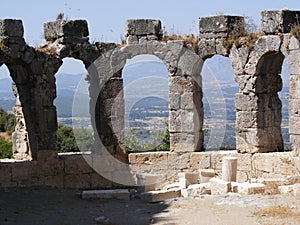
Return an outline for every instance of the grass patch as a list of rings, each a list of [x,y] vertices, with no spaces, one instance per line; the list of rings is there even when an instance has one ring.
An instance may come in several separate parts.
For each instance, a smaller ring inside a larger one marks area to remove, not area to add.
[[[298,222],[300,222],[300,213],[295,212],[286,206],[270,206],[260,210],[259,212],[254,213],[255,216],[260,217],[276,217],[282,219],[292,218],[296,220]]]
[[[191,34],[187,35],[183,35],[183,36],[175,34],[171,34],[173,35],[165,35],[162,40],[162,41],[166,42],[169,41],[178,40],[182,40],[184,44],[185,47],[190,46],[191,46],[197,54],[198,50],[199,52],[198,39],[195,35]]]
[[[226,49],[229,54],[231,47],[232,49],[232,47],[234,43],[236,47],[239,48],[243,46],[247,46],[249,50],[252,50],[254,47],[255,43],[259,38],[260,37],[264,35],[261,33],[247,33],[245,32],[238,35],[234,34],[229,36],[228,38],[224,39],[222,43],[223,45]]]
[[[51,46],[44,45],[44,46],[37,47],[36,50],[40,52],[46,53],[52,56],[53,56],[57,55],[56,48],[55,48]]]
[[[290,33],[292,37],[293,36],[297,38],[299,41],[300,37],[300,25],[296,25],[291,29]]]

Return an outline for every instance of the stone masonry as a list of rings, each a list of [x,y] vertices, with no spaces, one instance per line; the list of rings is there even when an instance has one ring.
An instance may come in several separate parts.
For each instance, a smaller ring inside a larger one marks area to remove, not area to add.
[[[300,54],[299,33],[295,32],[299,22],[300,11],[279,10],[281,11],[262,11],[261,34],[250,34],[245,31],[244,17],[224,15],[200,18],[199,25],[199,35],[195,37],[198,44],[196,49],[188,40],[178,36],[178,40],[163,39],[161,21],[148,19],[128,20],[126,24],[126,43],[121,44],[97,42],[90,44],[88,25],[85,20],[70,20],[58,19],[44,24],[45,43],[35,49],[24,42],[22,21],[10,19],[0,20],[0,65],[5,64],[8,68],[13,81],[12,88],[16,98],[14,113],[17,119],[17,123],[13,137],[13,151],[15,159],[29,159],[38,160],[45,157],[57,157],[56,150],[57,115],[54,103],[56,96],[55,74],[62,64],[62,59],[69,57],[81,60],[88,71],[90,102],[90,112],[95,141],[93,154],[102,154],[104,149],[120,161],[129,163],[124,144],[124,108],[122,71],[127,60],[142,54],[154,55],[163,61],[169,72],[169,123],[171,152],[167,154],[168,162],[174,162],[173,167],[184,169],[191,159],[191,153],[203,150],[203,134],[202,129],[204,114],[203,110],[201,69],[204,61],[215,55],[222,55],[230,59],[235,73],[234,77],[240,89],[235,96],[236,118],[236,144],[238,153],[262,153],[284,151],[281,130],[281,111],[282,105],[277,93],[282,89],[281,69],[284,58],[286,60],[290,74],[290,104],[289,113],[290,141],[294,156],[300,156]]]

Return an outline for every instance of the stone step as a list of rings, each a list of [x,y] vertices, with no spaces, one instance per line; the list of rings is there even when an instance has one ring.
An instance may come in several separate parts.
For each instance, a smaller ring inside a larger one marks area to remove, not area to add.
[[[165,190],[161,190],[145,192],[141,194],[141,199],[148,202],[152,203],[159,202],[169,199],[180,197],[181,197],[181,192],[180,188],[173,188],[175,189]]]
[[[130,191],[129,193],[128,189],[113,189],[111,190],[87,190],[83,191],[81,197],[84,199],[90,199],[94,198],[103,199],[115,199],[130,200]]]

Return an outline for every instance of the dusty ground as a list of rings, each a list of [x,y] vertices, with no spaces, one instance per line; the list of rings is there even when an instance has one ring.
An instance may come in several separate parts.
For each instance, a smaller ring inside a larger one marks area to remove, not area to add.
[[[202,198],[189,200],[181,198],[154,204],[146,203],[138,199],[128,201],[122,200],[84,200],[80,198],[80,192],[72,190],[34,189],[20,189],[18,190],[0,190],[0,225],[16,224],[37,225],[74,225],[78,224],[86,225],[97,224],[96,218],[102,221],[107,221],[99,224],[119,224],[123,225],[146,224],[160,224],[209,225],[211,224],[216,225],[220,224],[225,225],[265,225],[300,224],[300,197],[284,196],[277,195],[271,196],[247,196],[241,197],[233,194],[226,197],[214,196],[206,196]]]

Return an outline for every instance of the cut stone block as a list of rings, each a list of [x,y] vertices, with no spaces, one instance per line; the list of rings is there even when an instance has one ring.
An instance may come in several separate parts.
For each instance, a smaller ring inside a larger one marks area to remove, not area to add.
[[[284,186],[279,186],[278,189],[281,195],[282,194],[288,194],[292,195],[294,191],[294,185],[282,185]]]
[[[238,186],[238,193],[241,194],[247,195],[258,194],[263,194],[265,191],[265,186],[264,184],[256,183],[240,183]]]
[[[214,169],[199,169],[200,179],[200,183],[205,183],[209,182],[211,178],[213,178],[216,174]]]
[[[162,34],[161,26],[161,22],[160,20],[144,19],[130,19],[126,21],[126,34],[127,36],[132,35],[142,36],[145,35],[150,35],[161,36]]]
[[[238,189],[239,183],[235,182],[231,182],[231,192],[236,193],[238,193]]]
[[[233,34],[233,33],[237,35],[244,32],[244,17],[237,16],[221,15],[220,16],[204,17],[200,18],[199,24],[200,38],[214,38],[227,37],[231,34]]]
[[[296,183],[298,184],[294,184],[293,187],[293,194],[296,196],[300,196],[300,184]]]
[[[284,180],[279,178],[280,179],[276,178],[270,178],[266,179],[259,179],[258,182],[264,184],[265,186],[265,192],[269,194],[279,194],[280,191],[279,191],[278,187],[284,184]]]
[[[196,197],[200,197],[202,195],[207,194],[211,194],[210,183],[200,183],[202,184],[197,184],[189,185],[188,188],[187,188],[185,193],[186,193],[184,197],[191,197],[195,198]]]
[[[52,22],[44,23],[44,35],[46,40],[48,41],[55,40],[61,37],[78,38],[88,37],[89,36],[88,25],[86,20],[59,20]]]
[[[181,197],[181,192],[179,188],[176,189],[166,190],[153,191],[145,192],[141,194],[141,199],[143,199],[145,201],[153,203],[156,202],[160,202],[169,199],[174,198]]]
[[[130,200],[130,192],[127,190],[129,189],[116,189],[112,190],[86,190],[82,192],[82,198],[85,199],[97,198],[102,199],[115,199]]]
[[[9,19],[3,19],[5,20],[0,20],[0,36],[18,37],[23,37],[24,33],[24,30],[23,25],[21,20]]]
[[[237,157],[223,157],[222,162],[222,180],[231,182],[235,182],[236,181],[237,171]]]
[[[211,194],[214,195],[225,195],[229,192],[231,191],[231,183],[217,178],[213,178],[209,180],[211,181],[210,182]]]
[[[181,189],[185,189],[186,188],[190,185],[193,184],[197,184],[198,182],[199,174],[194,172],[194,173],[191,172],[187,173],[181,172],[183,173],[178,173],[179,179],[179,184]]]
[[[152,174],[136,174],[137,180],[138,192],[141,193],[150,191],[154,191],[156,189],[156,185],[159,181],[160,176]]]
[[[273,11],[262,11],[261,14],[261,22],[262,20],[261,27],[261,31],[267,33],[265,34],[285,33],[289,33],[293,27],[294,26],[298,24],[299,24],[300,12],[300,11],[280,10],[277,10]]]

